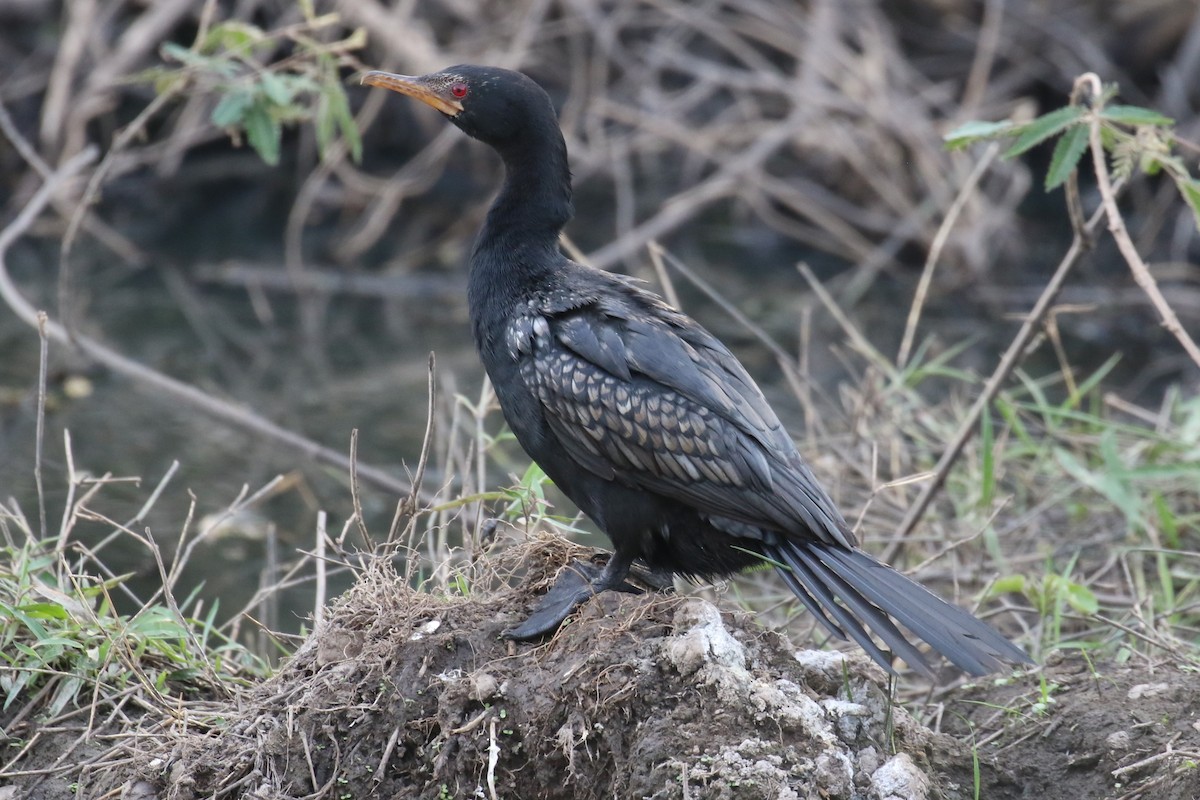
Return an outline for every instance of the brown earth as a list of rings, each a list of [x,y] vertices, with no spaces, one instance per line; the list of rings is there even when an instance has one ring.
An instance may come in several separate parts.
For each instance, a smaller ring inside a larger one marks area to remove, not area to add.
[[[935,704],[912,701],[907,705],[942,724],[937,733],[888,700],[883,673],[858,655],[796,649],[782,635],[761,629],[752,617],[692,597],[607,595],[592,601],[552,639],[539,645],[509,643],[499,633],[526,614],[547,576],[534,577],[525,587],[447,598],[409,590],[387,567],[369,569],[277,676],[224,702],[182,703],[167,715],[145,714],[139,731],[120,731],[115,748],[98,735],[76,745],[68,763],[96,762],[68,773],[0,780],[0,798],[119,797],[154,798],[716,798],[978,798],[1063,800],[1200,797],[1200,718],[1195,675],[1176,668],[1092,665],[1074,654],[1028,674],[988,680],[950,691]],[[50,767],[74,739],[47,739],[25,768]]]

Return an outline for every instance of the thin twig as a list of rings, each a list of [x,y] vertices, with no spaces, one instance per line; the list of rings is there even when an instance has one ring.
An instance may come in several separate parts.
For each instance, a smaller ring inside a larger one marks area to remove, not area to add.
[[[1077,233],[1058,267],[1006,351],[936,466],[933,475],[898,527],[891,542],[882,556],[885,561],[892,561],[904,544],[904,540],[920,521],[967,443],[977,431],[979,419],[998,393],[1001,386],[1024,355],[1027,346],[1041,326],[1043,320],[1067,277],[1087,248],[1087,244],[1104,217],[1104,209],[1097,209],[1087,223],[1081,236]]]
[[[489,731],[488,763],[487,772],[487,782],[489,794],[489,800],[498,800],[499,797],[497,793],[495,779],[496,768],[498,764],[500,752],[500,748],[497,744],[497,723],[495,718],[490,720]]]
[[[82,354],[127,378],[161,392],[171,399],[185,403],[215,418],[242,428],[291,448],[316,461],[331,465],[348,472],[349,460],[344,454],[321,445],[293,431],[284,428],[247,409],[241,408],[214,397],[190,385],[149,368],[83,334],[76,334],[73,339],[62,325],[48,319],[45,328],[49,340],[75,345]],[[21,319],[34,328],[38,327],[37,311],[24,297],[8,275],[5,256],[12,244],[25,233],[50,200],[63,185],[97,156],[97,149],[89,146],[69,160],[48,178],[17,215],[0,233],[0,297]],[[384,490],[406,494],[413,488],[381,469],[358,464],[358,475]],[[422,500],[432,499],[422,491]]]
[[[796,267],[808,283],[813,292],[852,342],[856,350],[869,358],[879,369],[885,373],[890,381],[895,382],[899,379],[899,372],[885,356],[873,346],[864,334],[854,325],[806,263],[800,263]]]
[[[739,184],[792,138],[796,129],[801,125],[810,112],[803,105],[797,104],[783,121],[772,127],[748,147],[724,161],[717,172],[700,183],[679,192],[661,205],[658,212],[618,239],[590,254],[590,262],[599,268],[608,268],[636,252],[652,240],[659,239],[688,221],[702,208],[737,191]]]
[[[73,99],[71,89],[79,83],[76,71],[80,61],[88,49],[90,35],[96,28],[97,0],[80,0],[68,4],[66,11],[67,18],[58,43],[54,64],[50,71],[43,100],[39,138],[44,149],[55,151],[63,138],[65,122]]]
[[[131,526],[136,523],[142,521],[157,502],[170,480],[178,470],[181,463],[177,460],[173,460],[170,466],[162,478],[149,497],[141,507],[135,516],[127,525]]]
[[[261,500],[274,494],[279,484],[284,480],[283,476],[277,475],[248,497],[249,487],[244,484],[238,495],[222,514],[218,516],[185,545],[184,542],[188,525],[184,524],[169,577],[164,586],[169,591],[173,589],[181,574],[185,565],[189,562],[194,550],[223,521],[234,517],[240,512],[251,507]],[[188,516],[188,523],[194,515],[194,498]]]
[[[0,296],[31,326],[37,327],[37,312],[21,298],[8,277],[4,264],[6,253],[13,243],[25,233],[47,204],[62,186],[96,158],[98,151],[95,147],[88,147],[69,160],[56,171],[47,177],[44,183],[25,205],[15,219],[0,232]],[[12,301],[13,297],[20,298],[22,302],[15,305]]]
[[[960,105],[965,118],[973,118],[984,96],[998,47],[1004,14],[1005,0],[985,0],[982,19],[976,39],[976,51],[969,71]]]
[[[202,645],[197,636],[194,626],[188,624],[186,615],[179,606],[173,590],[173,581],[168,582],[168,571],[159,546],[152,536],[147,535],[142,540],[153,556],[163,587],[161,596],[170,609],[175,620],[179,622],[179,626],[189,643],[189,651],[199,656],[210,691],[214,691],[227,696],[229,689],[228,684],[220,680],[212,663],[210,650]],[[139,669],[133,669],[152,697],[160,703],[164,702],[153,683],[145,678]],[[128,623],[131,627],[142,614],[154,608],[148,604],[137,611],[130,619]],[[121,648],[120,652],[122,656],[128,656],[132,667],[139,660]]]
[[[58,286],[59,313],[63,326],[70,337],[74,339],[75,325],[74,311],[71,301],[73,274],[70,257],[77,234],[87,218],[89,209],[99,194],[104,181],[116,162],[116,157],[133,139],[141,134],[145,126],[154,115],[177,95],[182,92],[182,84],[175,84],[164,92],[156,96],[116,138],[90,178],[70,220],[60,246],[60,264]]]
[[[396,542],[400,531],[400,521],[415,514],[418,506],[418,498],[415,490],[422,485],[426,469],[434,431],[434,416],[436,396],[436,361],[434,352],[430,352],[428,362],[427,397],[427,416],[417,468],[412,481],[414,491],[399,501],[390,527],[386,543],[389,548]],[[411,552],[406,556],[412,556]]]
[[[358,428],[351,430],[350,455],[350,491],[355,522],[366,548],[370,549],[374,546],[366,525],[359,490],[357,470]]]
[[[59,529],[56,545],[56,554],[61,555],[65,552],[68,535],[74,524],[74,520],[78,510],[78,506],[75,501],[75,495],[79,480],[75,469],[70,429],[63,429],[64,456],[67,468],[67,494],[63,507],[63,514]]]
[[[670,305],[677,309],[682,309],[679,297],[665,267],[663,257],[664,249],[656,240],[648,243],[647,249],[664,297]]]
[[[1177,315],[1161,293],[1156,282],[1129,235],[1117,204],[1116,197],[1108,170],[1101,134],[1101,119],[1094,110],[1091,114],[1089,137],[1094,169],[1105,214],[1108,220],[1108,228],[1133,274],[1134,279],[1147,295],[1162,319],[1162,325],[1178,340],[1194,363],[1200,368],[1200,348],[1179,322]],[[1093,73],[1087,73],[1078,80],[1092,85],[1093,96],[1099,97],[1101,92],[1100,79]]]
[[[37,397],[35,447],[34,462],[34,474],[39,510],[40,536],[43,541],[48,535],[47,514],[42,469],[42,461],[44,445],[46,392],[48,351],[48,339],[46,333],[47,314],[40,310],[37,315],[40,346]]]
[[[393,730],[385,747],[381,756],[380,763],[373,776],[373,781],[377,784],[382,781],[387,774],[387,767],[401,733],[402,727],[398,724]]]
[[[1069,174],[1065,186],[1065,194],[1068,213],[1075,236],[1081,238],[1091,246],[1090,235],[1085,228],[1085,217],[1080,194],[1078,181],[1079,173],[1078,169],[1073,169]],[[1070,105],[1081,105],[1084,100],[1083,96],[1084,86],[1082,82],[1077,80],[1073,86],[1070,98]]]
[[[315,630],[320,627],[324,617],[324,610],[327,591],[327,572],[325,561],[327,530],[327,514],[325,510],[319,510],[317,514],[315,552],[315,592],[313,617]]]
[[[926,300],[936,266],[940,258],[941,253],[958,218],[979,181],[999,152],[999,143],[993,142],[987,148],[968,176],[948,211],[931,244],[908,316],[896,362],[896,366],[903,371],[908,360],[923,306]]]

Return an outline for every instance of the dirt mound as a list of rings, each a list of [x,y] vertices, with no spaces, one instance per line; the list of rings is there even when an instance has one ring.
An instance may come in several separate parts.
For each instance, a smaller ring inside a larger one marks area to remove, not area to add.
[[[889,703],[879,686],[883,674],[864,660],[833,653],[795,652],[784,638],[697,598],[608,594],[593,601],[552,639],[538,646],[506,642],[500,634],[529,611],[529,591],[504,589],[494,596],[439,598],[407,589],[386,570],[375,570],[339,601],[308,642],[272,680],[249,689],[226,709],[209,706],[182,731],[179,726],[137,757],[137,767],[108,772],[109,785],[130,781],[149,796],[176,798],[209,797],[632,797],[665,798],[864,797],[917,798],[957,795],[927,762],[936,736]],[[938,750],[949,753],[957,745],[946,739]]]
[[[1159,798],[1200,797],[1200,706],[1193,674],[1172,666],[1105,668],[1073,655],[1026,676],[1003,676],[947,691],[932,708],[947,732],[935,733],[888,700],[882,672],[862,656],[801,650],[745,614],[724,612],[699,597],[606,594],[587,603],[556,636],[538,645],[509,643],[500,634],[527,614],[559,565],[583,552],[556,538],[516,553],[527,574],[520,589],[493,573],[464,575],[465,596],[436,596],[408,588],[385,562],[370,566],[287,664],[270,680],[243,688],[226,701],[182,701],[145,714],[133,730],[99,726],[85,740],[43,741],[37,760],[0,783],[0,797],[253,798],[845,798],[853,800]],[[69,776],[53,769],[66,757],[80,766]]]

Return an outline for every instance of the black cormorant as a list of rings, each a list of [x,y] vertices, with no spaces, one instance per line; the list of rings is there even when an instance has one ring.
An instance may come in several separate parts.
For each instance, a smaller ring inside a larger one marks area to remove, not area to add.
[[[559,233],[573,213],[567,151],[551,100],[541,87],[521,72],[466,64],[417,78],[369,71],[362,82],[409,95],[437,109],[464,132],[497,150],[507,173],[471,253],[468,296],[475,341],[507,423],[528,455],[611,538],[615,551],[602,570],[576,565],[548,592],[530,618],[508,634],[526,640],[554,631],[576,606],[600,591],[629,587],[625,580],[636,559],[657,571],[696,577],[724,576],[767,560],[818,621],[839,638],[851,637],[889,672],[892,658],[868,635],[868,628],[911,666],[932,675],[930,662],[897,626],[897,622],[967,673],[980,675],[1029,657],[990,626],[865,553],[748,373],[728,349],[704,328],[634,280],[575,263],[559,252]]]

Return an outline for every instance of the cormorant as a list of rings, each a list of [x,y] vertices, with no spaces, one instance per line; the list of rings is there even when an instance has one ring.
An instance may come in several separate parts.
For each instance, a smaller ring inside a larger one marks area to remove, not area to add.
[[[573,215],[567,150],[550,97],[537,83],[518,71],[464,64],[416,78],[375,71],[364,74],[363,83],[407,94],[438,110],[462,131],[498,151],[507,174],[470,254],[468,300],[475,342],[507,423],[526,452],[612,541],[615,551],[602,570],[576,563],[544,597],[531,617],[507,635],[527,640],[552,632],[580,604],[599,591],[632,588],[624,581],[636,559],[654,570],[698,578],[728,575],[754,564],[771,563],[795,595],[834,636],[854,638],[886,671],[893,672],[892,659],[869,635],[864,624],[910,666],[932,676],[930,661],[897,626],[897,622],[967,673],[983,675],[1009,662],[1029,663],[1027,655],[988,625],[859,549],[855,535],[807,465],[754,381],[730,351],[704,328],[634,280],[575,263],[559,252],[559,233]]]

